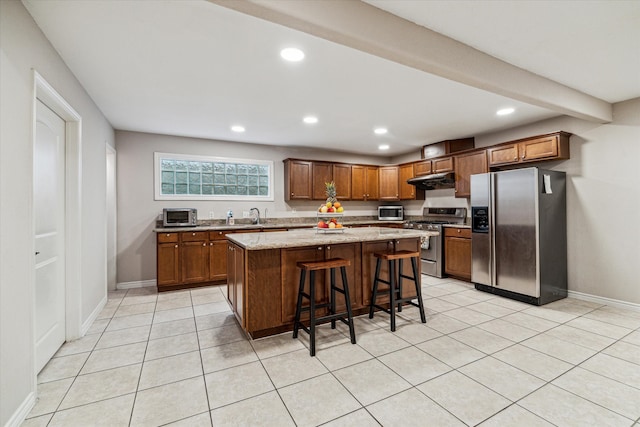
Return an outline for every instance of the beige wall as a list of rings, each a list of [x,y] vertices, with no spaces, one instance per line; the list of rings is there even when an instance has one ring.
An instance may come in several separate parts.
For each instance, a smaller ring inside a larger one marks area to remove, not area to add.
[[[0,426],[14,421],[35,393],[33,318],[33,284],[32,143],[33,68],[40,73],[82,117],[82,240],[70,244],[82,244],[82,288],[80,298],[82,323],[84,322],[106,296],[105,241],[105,143],[114,145],[114,134],[110,125],[46,39],[21,3],[14,0],[1,0],[0,6],[0,278]]]
[[[640,261],[640,222],[638,218],[640,208],[640,98],[614,104],[614,121],[609,124],[598,124],[564,116],[528,125],[476,137],[476,147],[482,147],[525,137],[562,130],[573,134],[570,140],[571,159],[565,161],[547,162],[541,165],[546,168],[565,171],[567,175],[568,256],[569,288],[572,291],[636,304],[640,304],[640,290],[637,267]],[[424,206],[468,205],[466,199],[454,199],[453,190],[440,190],[436,192],[428,192]],[[418,154],[393,158],[394,162],[414,160],[420,158]]]
[[[258,207],[262,214],[268,208],[268,217],[303,217],[314,216],[319,202],[284,201],[284,166],[282,160],[288,158],[337,161],[370,164],[384,164],[389,162],[388,158],[339,153],[320,150],[251,144],[122,131],[116,131],[117,160],[118,252],[117,263],[118,267],[117,282],[121,283],[155,280],[156,270],[155,236],[152,231],[156,220],[164,207],[197,207],[200,219],[207,219],[209,211],[213,211],[218,219],[223,218],[230,207],[236,218],[242,218],[242,211],[247,211],[252,207]],[[154,152],[162,152],[270,160],[274,161],[274,202],[208,201],[155,201],[153,174]],[[348,202],[346,215],[374,215],[379,202]]]

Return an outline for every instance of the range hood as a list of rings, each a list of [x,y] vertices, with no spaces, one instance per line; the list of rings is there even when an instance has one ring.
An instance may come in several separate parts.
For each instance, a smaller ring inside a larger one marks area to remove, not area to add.
[[[453,188],[455,187],[455,174],[452,172],[445,173],[440,173],[420,176],[412,178],[406,181],[408,184],[415,185],[418,189],[423,190],[429,190]]]

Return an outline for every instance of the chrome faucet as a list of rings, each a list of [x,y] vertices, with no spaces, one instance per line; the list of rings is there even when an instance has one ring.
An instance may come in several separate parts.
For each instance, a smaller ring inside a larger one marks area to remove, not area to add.
[[[250,212],[252,219],[252,223],[255,224],[259,225],[260,223],[260,213],[259,209],[254,207],[255,208],[251,208],[249,212]],[[253,212],[255,212],[255,215],[253,215]]]

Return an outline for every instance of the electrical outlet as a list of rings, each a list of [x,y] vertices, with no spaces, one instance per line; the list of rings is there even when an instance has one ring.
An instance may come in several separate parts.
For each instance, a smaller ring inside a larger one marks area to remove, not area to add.
[[[249,218],[250,216],[250,212],[248,211],[243,211],[243,218]]]
[[[213,219],[215,218],[214,213],[214,211],[209,211],[209,219]]]

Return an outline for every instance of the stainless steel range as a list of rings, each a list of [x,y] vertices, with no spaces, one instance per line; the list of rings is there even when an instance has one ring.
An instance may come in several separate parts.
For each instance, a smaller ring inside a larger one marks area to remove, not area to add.
[[[467,208],[423,208],[423,217],[418,220],[411,220],[404,224],[404,228],[421,229],[439,232],[439,236],[432,236],[422,244],[421,253],[421,269],[423,274],[442,278],[444,273],[444,241],[443,224],[462,224],[466,221]]]

